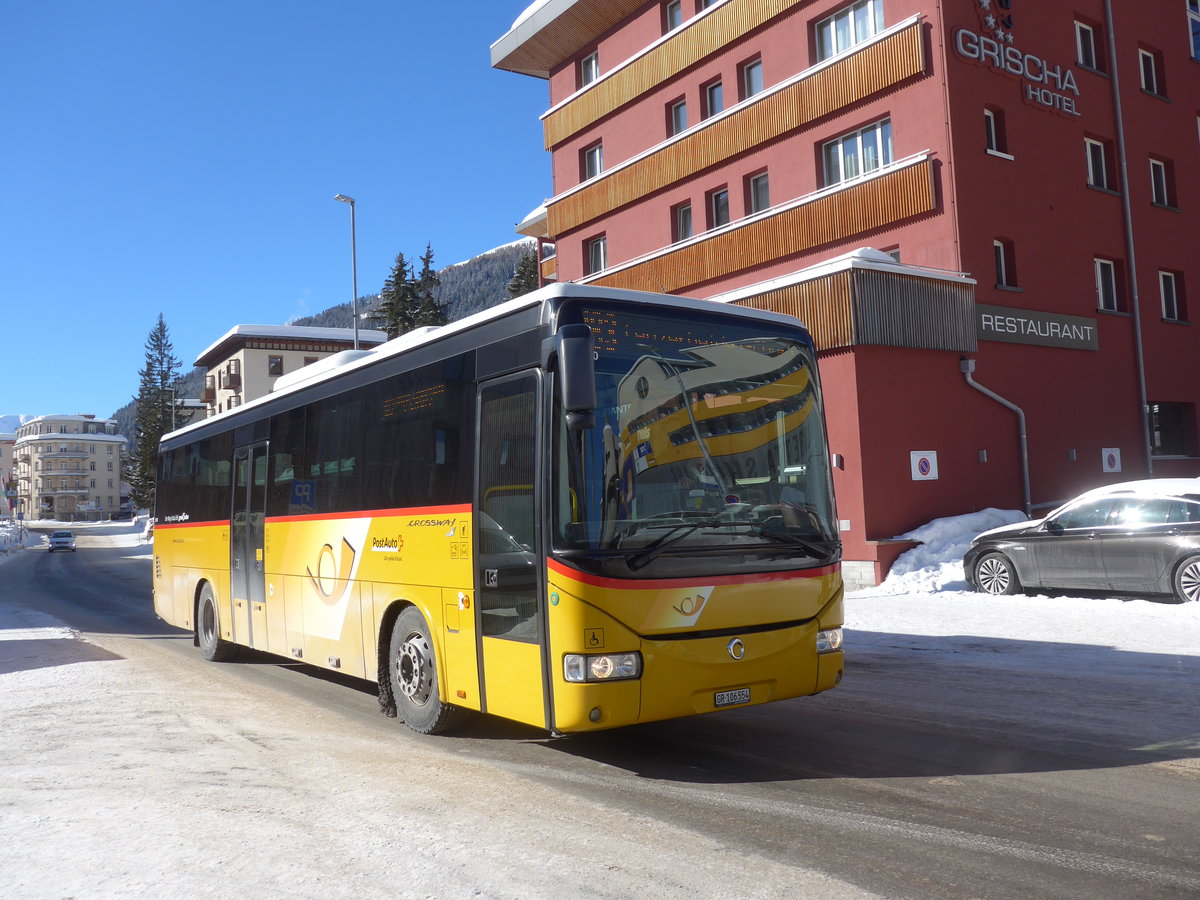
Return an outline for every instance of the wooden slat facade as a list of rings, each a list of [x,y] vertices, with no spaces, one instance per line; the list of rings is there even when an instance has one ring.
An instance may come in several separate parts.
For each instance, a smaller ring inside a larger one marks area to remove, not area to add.
[[[862,269],[851,269],[774,290],[736,302],[740,305],[794,315],[806,324],[818,350],[825,351],[864,345],[876,345],[975,353],[978,347],[974,321],[974,290],[969,282],[956,282]]]
[[[910,165],[749,222],[667,250],[643,260],[581,281],[602,286],[672,293],[686,292],[689,287],[728,275],[731,270],[745,270],[896,223],[934,210],[937,204],[932,161],[925,159]]]
[[[561,142],[735,41],[791,8],[812,0],[741,0],[715,9],[693,23],[688,24],[662,43],[615,71],[606,78],[546,114],[543,119],[545,148],[549,150]]]
[[[920,23],[916,23],[834,64],[820,70],[729,115],[694,131],[629,165],[599,176],[578,190],[547,202],[548,233],[556,237],[613,211],[800,128],[836,110],[876,94],[925,71],[924,42]]]

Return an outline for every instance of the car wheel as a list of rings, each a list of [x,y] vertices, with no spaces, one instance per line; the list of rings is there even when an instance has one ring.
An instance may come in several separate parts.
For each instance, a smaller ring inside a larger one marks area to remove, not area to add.
[[[439,696],[437,665],[429,629],[419,611],[411,606],[403,610],[394,625],[390,643],[389,664],[389,676],[397,714],[410,728],[422,734],[444,733],[458,726],[466,715],[465,710],[443,702]]]
[[[204,659],[215,662],[232,660],[238,652],[236,646],[223,640],[220,636],[219,618],[214,594],[210,585],[204,584],[197,606],[196,625],[198,641]]]
[[[1200,556],[1194,556],[1185,560],[1177,569],[1174,580],[1175,593],[1181,602],[1195,601],[1200,600]]]
[[[1001,553],[988,553],[979,559],[975,568],[975,583],[980,591],[993,595],[1012,595],[1020,592],[1021,586],[1011,561]]]

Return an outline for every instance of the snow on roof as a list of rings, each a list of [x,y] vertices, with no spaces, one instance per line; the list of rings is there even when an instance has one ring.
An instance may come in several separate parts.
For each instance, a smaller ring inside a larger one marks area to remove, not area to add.
[[[239,338],[243,340],[258,339],[308,341],[318,342],[327,341],[347,342],[353,339],[353,328],[280,325],[261,325],[241,324],[233,327],[207,348],[197,357],[195,365],[203,365],[203,361],[216,352],[224,344]],[[359,343],[381,344],[388,339],[384,331],[359,329]]]

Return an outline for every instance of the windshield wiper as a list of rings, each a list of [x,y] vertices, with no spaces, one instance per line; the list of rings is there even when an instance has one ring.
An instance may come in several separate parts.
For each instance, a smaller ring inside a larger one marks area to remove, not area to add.
[[[781,532],[769,530],[748,523],[730,522],[715,517],[702,520],[677,524],[638,552],[628,557],[627,564],[631,570],[640,569],[658,557],[666,548],[702,528],[711,527],[749,527],[753,529],[750,533],[803,551],[814,559],[824,561],[832,560],[838,553],[841,546],[839,541],[817,543]]]
[[[675,525],[637,553],[628,558],[627,563],[630,569],[636,570],[641,568],[659,556],[668,544],[674,543],[701,528],[732,524],[715,518],[701,520]]]
[[[818,543],[782,532],[767,530],[760,526],[753,533],[771,540],[801,549],[816,560],[831,560],[841,551],[841,542],[836,540]]]

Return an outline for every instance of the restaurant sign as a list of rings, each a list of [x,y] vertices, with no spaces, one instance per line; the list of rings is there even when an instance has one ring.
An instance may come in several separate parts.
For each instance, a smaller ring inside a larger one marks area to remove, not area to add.
[[[977,337],[981,340],[1026,344],[1067,349],[1098,350],[1097,319],[1091,318],[984,305],[976,305]]]

